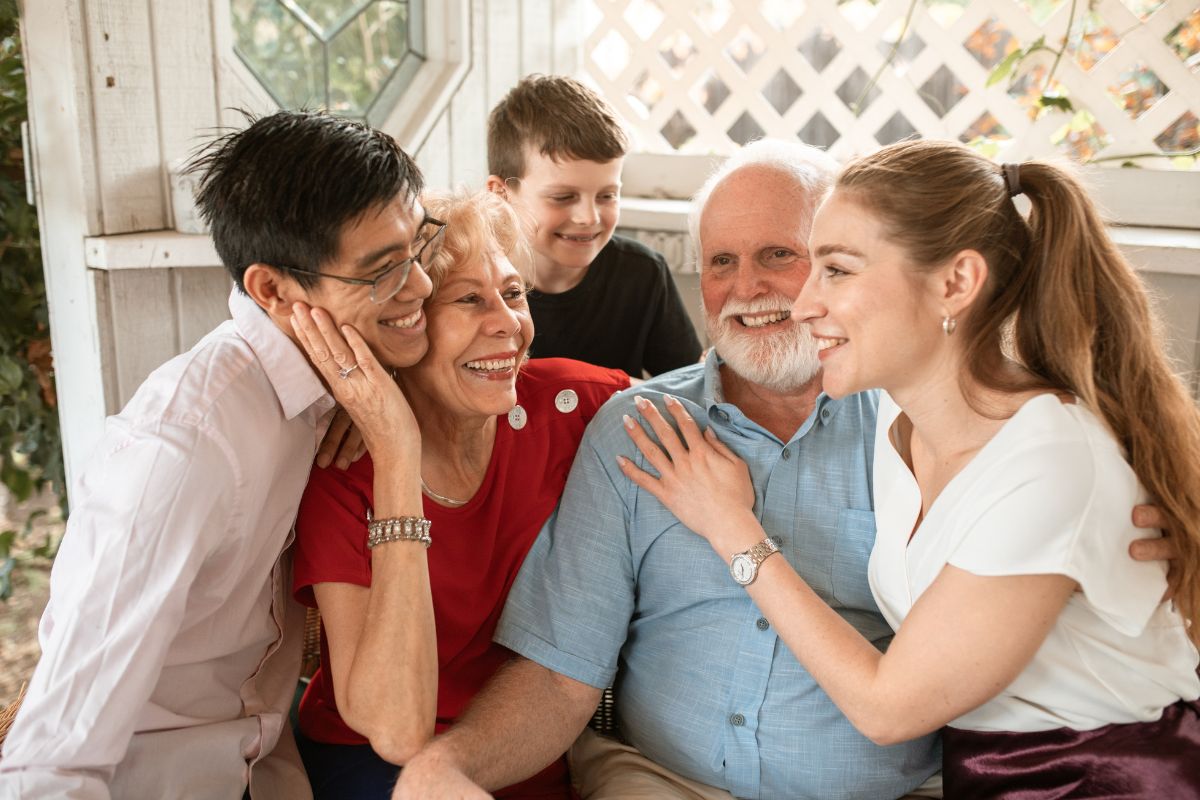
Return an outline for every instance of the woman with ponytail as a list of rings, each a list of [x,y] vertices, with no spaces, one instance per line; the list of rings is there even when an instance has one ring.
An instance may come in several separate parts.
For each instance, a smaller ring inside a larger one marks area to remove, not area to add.
[[[876,538],[870,569],[871,589],[897,634],[883,655],[824,603],[783,559],[767,558],[747,590],[780,637],[860,731],[879,743],[898,742],[944,728],[944,779],[947,798],[1200,798],[1200,682],[1196,674],[1200,621],[1200,411],[1167,359],[1142,283],[1111,241],[1084,188],[1062,168],[1038,161],[999,167],[965,147],[945,142],[910,140],[850,163],[816,216],[811,239],[812,272],[792,312],[809,323],[822,355],[824,391],[833,397],[883,388],[874,459]],[[652,408],[642,408],[663,449],[635,425],[630,431],[658,478],[627,462],[623,468],[728,559],[762,540],[745,466],[676,404],[667,403],[680,435]],[[1165,567],[1129,560],[1124,551],[1139,533],[1128,521],[1128,507],[1150,498],[1162,509],[1176,540],[1181,581],[1172,601],[1165,602]],[[1013,203],[1018,194],[1030,201],[1027,219]]]

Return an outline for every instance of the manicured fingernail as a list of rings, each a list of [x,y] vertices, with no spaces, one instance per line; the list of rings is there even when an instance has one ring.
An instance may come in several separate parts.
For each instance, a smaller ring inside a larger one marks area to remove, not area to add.
[[[621,455],[617,455],[616,458],[618,465],[622,467],[626,466],[629,463],[627,458]]]
[[[639,410],[644,408],[648,405],[648,401],[640,395],[636,395],[634,399],[635,405]]]
[[[622,418],[623,423],[626,429],[631,431],[634,429],[635,423],[633,419],[629,415],[625,414]]]
[[[674,396],[669,394],[664,395],[666,405],[679,405],[679,401]]]

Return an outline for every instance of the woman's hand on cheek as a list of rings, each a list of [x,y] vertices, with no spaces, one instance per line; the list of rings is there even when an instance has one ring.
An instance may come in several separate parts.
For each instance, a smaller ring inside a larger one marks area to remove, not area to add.
[[[639,412],[649,425],[661,444],[655,443],[637,421],[627,415],[624,420],[626,431],[650,466],[660,477],[655,477],[626,458],[618,455],[618,463],[623,473],[638,486],[652,494],[685,525],[705,538],[723,556],[736,551],[738,545],[717,540],[724,535],[734,535],[746,520],[752,521],[754,494],[749,472],[744,462],[719,440],[711,428],[703,432],[677,399],[667,396],[666,405],[678,428],[678,434],[653,404],[639,396],[634,400]]]
[[[392,376],[381,366],[357,331],[348,324],[338,328],[326,311],[298,302],[293,305],[292,325],[310,361],[320,373],[334,397],[350,417],[375,461],[391,456],[419,459],[420,433],[410,407]]]

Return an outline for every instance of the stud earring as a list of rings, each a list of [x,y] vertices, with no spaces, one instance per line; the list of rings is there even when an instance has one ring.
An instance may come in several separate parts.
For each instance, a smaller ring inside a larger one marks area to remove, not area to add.
[[[943,317],[941,324],[943,332],[948,336],[954,333],[957,326],[957,319],[948,315]]]

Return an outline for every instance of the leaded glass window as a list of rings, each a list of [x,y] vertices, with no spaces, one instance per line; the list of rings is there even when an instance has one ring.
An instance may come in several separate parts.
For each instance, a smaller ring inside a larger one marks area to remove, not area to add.
[[[379,126],[426,58],[422,0],[230,0],[237,55],[282,108],[321,108]]]

